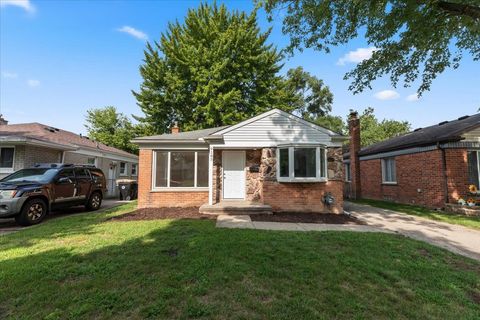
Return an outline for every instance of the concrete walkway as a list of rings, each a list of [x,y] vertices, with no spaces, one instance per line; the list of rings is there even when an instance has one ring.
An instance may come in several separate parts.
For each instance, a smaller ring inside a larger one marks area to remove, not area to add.
[[[480,261],[480,231],[452,224],[430,220],[393,211],[378,208],[370,206],[345,202],[344,208],[354,216],[368,224],[369,226],[383,230],[392,231],[414,239],[426,242],[436,246],[441,247],[455,253],[475,259]]]
[[[368,225],[350,225],[303,223],[264,222],[252,221],[248,215],[222,215],[218,216],[216,226],[220,228],[235,228],[269,230],[302,231],[344,231],[373,232],[396,233],[446,249],[457,254],[463,255],[480,261],[480,231],[456,225],[434,221],[397,212],[373,207],[345,202],[345,209],[358,219],[364,221]]]

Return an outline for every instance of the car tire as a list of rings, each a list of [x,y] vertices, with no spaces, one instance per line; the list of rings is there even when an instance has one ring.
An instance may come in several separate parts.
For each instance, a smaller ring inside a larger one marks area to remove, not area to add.
[[[86,205],[86,209],[89,211],[95,211],[99,209],[100,209],[102,202],[102,194],[99,192],[93,192],[90,197]]]
[[[34,198],[36,199],[27,200],[23,206],[21,211],[19,215],[15,216],[15,219],[17,223],[23,226],[28,226],[36,224],[42,222],[45,217],[47,213],[47,206],[44,200],[38,198]]]

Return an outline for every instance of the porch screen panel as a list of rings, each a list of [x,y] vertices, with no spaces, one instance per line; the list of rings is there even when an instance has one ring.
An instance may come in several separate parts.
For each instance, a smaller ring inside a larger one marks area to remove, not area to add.
[[[478,160],[478,152],[476,151],[468,151],[467,155],[468,169],[468,176],[469,184],[473,184],[474,185],[478,188],[480,187],[479,184]]]
[[[197,187],[208,187],[208,175],[209,171],[208,169],[209,153],[207,152],[198,152],[197,159]]]
[[[183,152],[171,152],[170,167],[170,187],[194,187],[195,163],[195,152],[181,151]]]
[[[168,152],[156,152],[156,172],[155,187],[167,187],[168,171]]]

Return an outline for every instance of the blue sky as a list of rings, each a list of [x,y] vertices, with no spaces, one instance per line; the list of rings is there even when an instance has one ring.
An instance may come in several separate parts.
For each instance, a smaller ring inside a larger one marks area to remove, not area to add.
[[[183,20],[188,8],[197,8],[199,1],[70,1],[0,0],[0,102],[1,112],[11,123],[38,122],[85,134],[84,119],[88,108],[115,105],[122,113],[142,115],[131,92],[139,88],[141,81],[138,69],[142,61],[145,41],[157,40],[166,28],[169,21]],[[354,96],[348,90],[349,82],[342,79],[345,73],[355,66],[355,62],[368,54],[368,45],[361,37],[345,46],[334,48],[330,54],[306,50],[285,61],[284,72],[290,68],[299,66],[324,80],[334,94],[333,114],[345,116],[351,108],[361,111],[367,107],[374,107],[379,118],[391,118],[410,121],[415,129],[476,112],[480,106],[480,64],[467,55],[459,69],[449,70],[438,77],[429,91],[418,101],[409,101],[408,96],[415,94],[416,88],[392,88],[387,78],[375,81],[373,89]],[[273,30],[269,40],[280,48],[287,44],[288,38],[281,33],[281,21],[267,23],[264,12],[259,12],[260,25],[265,30],[272,25]],[[217,1],[226,4],[229,8],[249,11],[254,7],[251,1]]]

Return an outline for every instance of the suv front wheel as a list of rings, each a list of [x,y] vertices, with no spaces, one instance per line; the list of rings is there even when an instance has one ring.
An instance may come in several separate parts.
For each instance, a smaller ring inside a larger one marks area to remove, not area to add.
[[[100,192],[93,192],[88,201],[86,205],[87,210],[91,211],[95,211],[99,209],[101,206],[102,200],[102,196]]]
[[[19,215],[16,216],[15,219],[17,223],[23,226],[27,226],[37,224],[41,222],[45,217],[47,213],[47,206],[44,200],[38,198],[36,199],[27,200],[27,201],[24,205]]]

